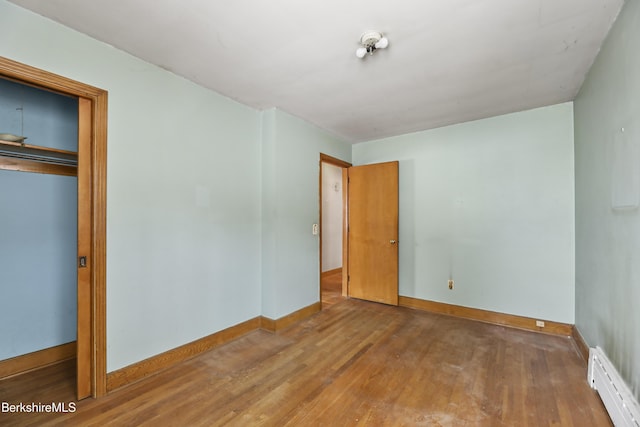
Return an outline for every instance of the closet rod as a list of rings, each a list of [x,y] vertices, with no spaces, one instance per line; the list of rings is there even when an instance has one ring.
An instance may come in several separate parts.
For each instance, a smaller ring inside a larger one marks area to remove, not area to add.
[[[47,147],[43,147],[5,141],[0,140],[0,156],[5,157],[32,161],[59,165],[72,166],[78,166],[77,153],[63,150],[53,149]]]

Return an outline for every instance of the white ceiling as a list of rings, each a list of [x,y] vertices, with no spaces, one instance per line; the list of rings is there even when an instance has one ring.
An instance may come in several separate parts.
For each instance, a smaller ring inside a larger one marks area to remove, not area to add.
[[[306,120],[353,143],[417,131],[572,100],[577,93],[624,0],[379,0],[327,0],[319,1],[283,0],[10,0],[15,3],[171,71],[247,105],[260,109],[276,107]],[[390,39],[389,47],[361,60],[354,55],[362,32],[369,30],[381,31]]]

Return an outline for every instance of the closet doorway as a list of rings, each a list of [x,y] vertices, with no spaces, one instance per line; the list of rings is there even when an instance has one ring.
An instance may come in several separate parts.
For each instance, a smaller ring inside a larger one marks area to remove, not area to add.
[[[78,400],[91,396],[96,397],[106,394],[106,317],[105,307],[106,293],[106,146],[107,92],[94,87],[4,58],[0,57],[0,78],[75,98],[78,104],[78,130],[77,168],[55,162],[44,162],[33,158],[44,154],[41,147],[26,147],[25,141],[20,141],[11,148],[13,141],[4,141],[5,150],[13,151],[10,155],[0,155],[0,169],[7,170],[72,176],[77,175],[77,321],[76,350],[77,372],[76,379]],[[48,149],[47,157],[54,158],[68,157],[68,153],[54,153]]]

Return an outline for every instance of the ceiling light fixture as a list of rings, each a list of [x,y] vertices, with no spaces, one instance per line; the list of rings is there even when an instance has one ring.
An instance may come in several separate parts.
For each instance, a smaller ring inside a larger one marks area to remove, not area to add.
[[[371,56],[376,49],[383,49],[387,47],[389,43],[388,39],[384,37],[382,33],[375,31],[369,31],[362,34],[360,39],[361,47],[356,50],[356,56],[361,59],[365,57],[368,52]]]

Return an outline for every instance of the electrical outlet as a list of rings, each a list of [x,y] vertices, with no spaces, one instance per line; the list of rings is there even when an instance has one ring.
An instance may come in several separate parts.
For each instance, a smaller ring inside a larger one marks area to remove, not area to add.
[[[454,287],[454,281],[453,279],[449,279],[448,282],[448,287],[451,291]]]
[[[545,327],[545,322],[540,320],[536,320],[536,327],[541,327],[541,328]]]

